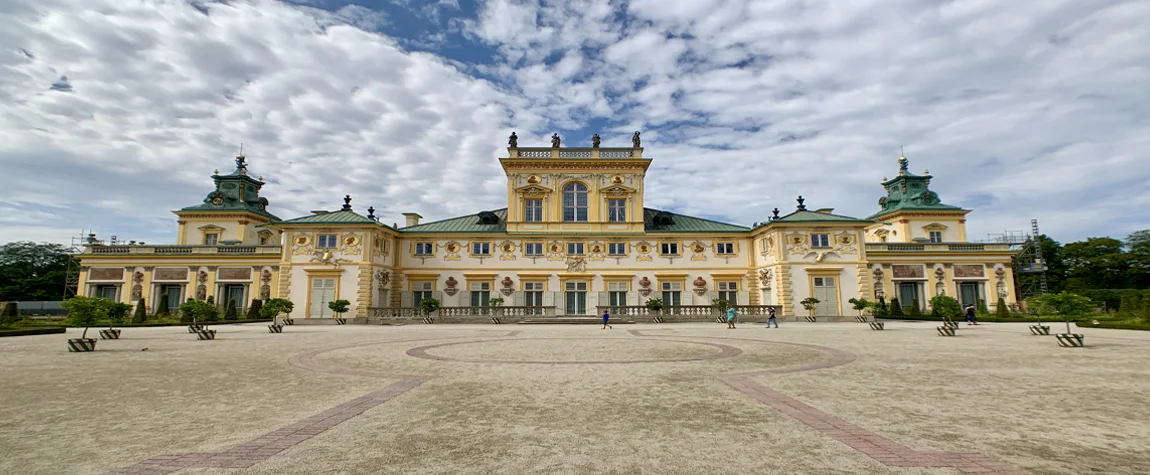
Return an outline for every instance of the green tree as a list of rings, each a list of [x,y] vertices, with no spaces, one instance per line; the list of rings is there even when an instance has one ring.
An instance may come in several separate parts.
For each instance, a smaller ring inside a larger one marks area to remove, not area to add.
[[[19,313],[18,307],[15,302],[7,302],[4,306],[2,312],[0,312],[0,327],[10,327],[21,321],[21,317]]]
[[[342,299],[331,301],[328,304],[329,309],[330,309],[336,314],[336,318],[340,318],[342,314],[348,311],[350,304],[349,300]]]
[[[294,304],[290,300],[279,298],[269,299],[260,309],[260,315],[264,318],[270,318],[275,319],[280,314],[290,314],[294,308]]]
[[[905,316],[904,310],[897,297],[891,300],[890,309],[890,316]]]
[[[218,316],[219,310],[215,306],[210,304],[205,301],[199,301],[190,299],[179,306],[179,310],[182,316],[181,321],[186,321],[192,323],[197,323],[200,321],[213,321],[218,320]]]
[[[253,299],[246,313],[245,318],[248,319],[257,319],[261,318],[261,312],[263,305],[262,300],[258,299]]]
[[[112,329],[113,325],[119,325],[123,324],[132,308],[130,304],[119,302],[112,302],[109,306],[107,316],[109,324],[109,329]]]
[[[1027,301],[1036,311],[1042,314],[1057,314],[1063,316],[1067,325],[1067,333],[1071,333],[1069,324],[1072,319],[1089,315],[1095,306],[1089,298],[1065,291],[1055,294],[1049,294],[1033,297]]]
[[[426,316],[440,308],[440,302],[438,299],[430,298],[426,298],[419,301],[419,306],[423,311]]]
[[[1010,311],[1007,303],[1005,299],[1000,296],[996,305],[996,316],[1001,318],[1005,318],[1010,317]]]
[[[731,307],[730,301],[720,298],[712,299],[712,306],[716,308],[721,314],[725,314],[726,310]]]
[[[920,304],[917,298],[912,300],[912,303],[909,310],[909,316],[914,317],[922,317],[922,311],[920,307]]]
[[[147,319],[145,300],[141,297],[137,302],[135,307],[133,316],[132,323],[145,323]]]
[[[36,243],[28,241],[6,243],[0,247],[0,301],[58,301],[64,299],[67,268],[72,257],[68,248],[62,245],[49,243]]]
[[[852,308],[858,311],[860,317],[865,309],[872,307],[873,304],[864,298],[852,298],[848,300],[848,303],[852,304]]]
[[[236,307],[236,303],[235,299],[229,299],[228,304],[225,310],[224,316],[224,320],[233,321],[238,319],[238,315]]]
[[[820,301],[819,299],[813,297],[809,297],[799,302],[810,314],[812,316],[814,316],[817,305]]]
[[[949,321],[954,319],[954,317],[959,316],[962,312],[961,304],[953,297],[944,295],[940,295],[931,298],[930,302],[931,308],[931,315],[938,318]]]
[[[1128,288],[1131,283],[1130,275],[1131,265],[1129,256],[1124,252],[1124,242],[1111,238],[1089,238],[1085,241],[1067,244],[1063,249],[1063,257],[1067,265],[1067,277],[1065,289],[1119,289]]]
[[[1131,285],[1132,288],[1144,289],[1150,288],[1150,230],[1143,230],[1132,233],[1126,238],[1125,243],[1127,248]]]
[[[95,297],[83,297],[77,296],[62,302],[61,305],[69,312],[68,317],[70,324],[77,327],[85,327],[81,337],[86,339],[86,333],[89,327],[100,321],[107,319],[113,303],[111,300]]]

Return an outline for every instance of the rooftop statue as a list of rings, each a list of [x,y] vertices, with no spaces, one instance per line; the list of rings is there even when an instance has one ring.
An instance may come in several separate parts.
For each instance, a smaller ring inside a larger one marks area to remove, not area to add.
[[[552,137],[551,136],[552,146],[554,148],[559,148],[561,143],[561,139],[557,133],[554,133]]]
[[[641,148],[640,132],[636,131],[633,135],[632,139],[633,147],[634,148]]]
[[[240,174],[246,174],[246,166],[245,159],[244,155],[240,154],[235,157],[236,169]]]
[[[518,146],[518,138],[516,134],[517,133],[513,131],[509,138],[509,147],[512,148],[517,148]]]
[[[598,134],[594,134],[592,138],[592,147],[595,148],[599,148],[600,146],[600,137]]]

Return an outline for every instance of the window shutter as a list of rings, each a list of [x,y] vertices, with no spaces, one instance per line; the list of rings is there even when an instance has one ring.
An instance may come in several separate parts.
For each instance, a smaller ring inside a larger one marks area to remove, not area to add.
[[[563,302],[561,292],[553,291],[547,291],[549,292],[544,292],[543,299],[544,306],[549,307],[554,307],[556,316],[565,314],[565,307],[562,303],[557,305],[557,300],[561,303]]]
[[[609,305],[609,292],[598,292],[598,306],[605,307]]]
[[[471,291],[461,291],[457,294],[459,295],[459,299],[456,304],[456,306],[471,306]]]
[[[512,299],[514,306],[525,306],[525,299],[523,291],[514,291]]]
[[[749,291],[740,291],[736,293],[737,302],[734,304],[741,305],[748,305],[750,301],[749,298]]]
[[[413,307],[418,305],[413,302],[414,296],[413,292],[407,291],[403,291],[405,292],[401,292],[401,307],[409,307],[407,308]]]
[[[443,301],[443,297],[442,292],[436,291],[435,291],[431,293],[431,298],[435,299],[439,301],[440,301],[442,307]],[[416,302],[416,306],[418,306],[418,302]]]
[[[640,295],[636,292],[628,292],[626,296],[626,304],[629,306],[636,306],[640,305],[638,301]]]

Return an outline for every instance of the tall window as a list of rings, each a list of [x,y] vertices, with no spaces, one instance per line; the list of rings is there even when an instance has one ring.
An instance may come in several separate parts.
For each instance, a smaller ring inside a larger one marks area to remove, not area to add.
[[[524,296],[524,305],[529,306],[543,306],[543,294],[544,282],[523,282]]]
[[[829,235],[824,233],[818,234],[811,234],[811,246],[814,248],[826,248],[830,247],[829,242]]]
[[[718,285],[719,295],[719,299],[727,300],[733,306],[738,305],[737,298],[738,286],[737,282],[719,282]]]
[[[942,243],[942,231],[929,231],[929,239],[931,243]]]
[[[579,315],[586,314],[586,304],[587,282],[569,282],[565,283],[566,311],[566,315]]]
[[[433,244],[425,242],[423,243],[415,243],[415,254],[418,256],[427,256],[433,254]]]
[[[626,207],[626,200],[618,199],[608,200],[608,222],[626,222],[626,215],[625,211]]]
[[[661,284],[662,298],[664,306],[677,306],[681,305],[681,294],[682,284],[678,282],[665,282]]]
[[[490,295],[490,288],[491,284],[488,282],[478,282],[476,283],[471,283],[470,288],[471,292],[470,293],[471,306],[476,307],[486,307],[489,305]]]
[[[204,245],[216,245],[218,241],[219,234],[215,233],[208,233],[204,235]]]
[[[317,236],[317,241],[316,248],[335,248],[337,245],[337,236],[334,234],[322,234]]]
[[[619,307],[626,306],[626,296],[629,284],[628,282],[608,282],[609,305],[612,307]]]
[[[432,292],[433,282],[412,282],[413,298],[413,304],[417,306],[422,300],[432,298]]]
[[[543,255],[543,243],[537,242],[529,242],[525,244],[525,255],[530,256],[538,256]]]
[[[564,215],[563,220],[567,222],[584,222],[588,221],[588,197],[587,188],[584,184],[577,182],[573,182],[566,184],[563,188],[563,211]]]
[[[531,222],[541,222],[543,213],[543,204],[541,199],[526,199],[525,201],[524,214],[524,221]]]

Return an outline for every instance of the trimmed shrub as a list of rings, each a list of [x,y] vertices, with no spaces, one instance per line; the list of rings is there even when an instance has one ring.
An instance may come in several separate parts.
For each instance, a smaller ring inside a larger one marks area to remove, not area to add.
[[[5,327],[14,325],[21,320],[16,302],[9,302],[4,305],[3,310],[0,314],[0,326],[5,326]]]
[[[206,299],[206,303],[210,305],[214,306],[216,305],[215,302],[214,296],[209,295]]]
[[[140,298],[137,302],[135,307],[133,316],[130,323],[142,323],[146,322],[147,318],[146,308],[144,299]]]
[[[224,320],[230,320],[228,321],[238,320],[238,316],[237,312],[235,299],[230,299],[224,313]]]
[[[909,312],[909,316],[914,317],[922,317],[922,313],[918,299],[913,299]]]
[[[942,295],[933,297],[930,301],[931,307],[931,316],[937,318],[944,320],[951,320],[958,316],[962,313],[962,308],[958,301],[953,297]]]
[[[980,315],[985,315],[989,314],[989,312],[986,301],[985,299],[979,299],[979,303],[977,309],[977,313]]]
[[[891,300],[890,311],[889,315],[896,316],[901,316],[905,315],[902,307],[897,297]]]
[[[1001,297],[998,300],[996,307],[996,316],[1005,318],[1010,316],[1010,312],[1005,299]]]
[[[170,307],[171,303],[168,295],[163,293],[160,297],[158,305],[155,311],[155,315],[159,317],[165,317],[170,316]]]
[[[261,313],[260,311],[263,306],[262,300],[257,299],[253,299],[246,313],[245,314],[245,318],[252,319],[256,319],[261,318]]]

